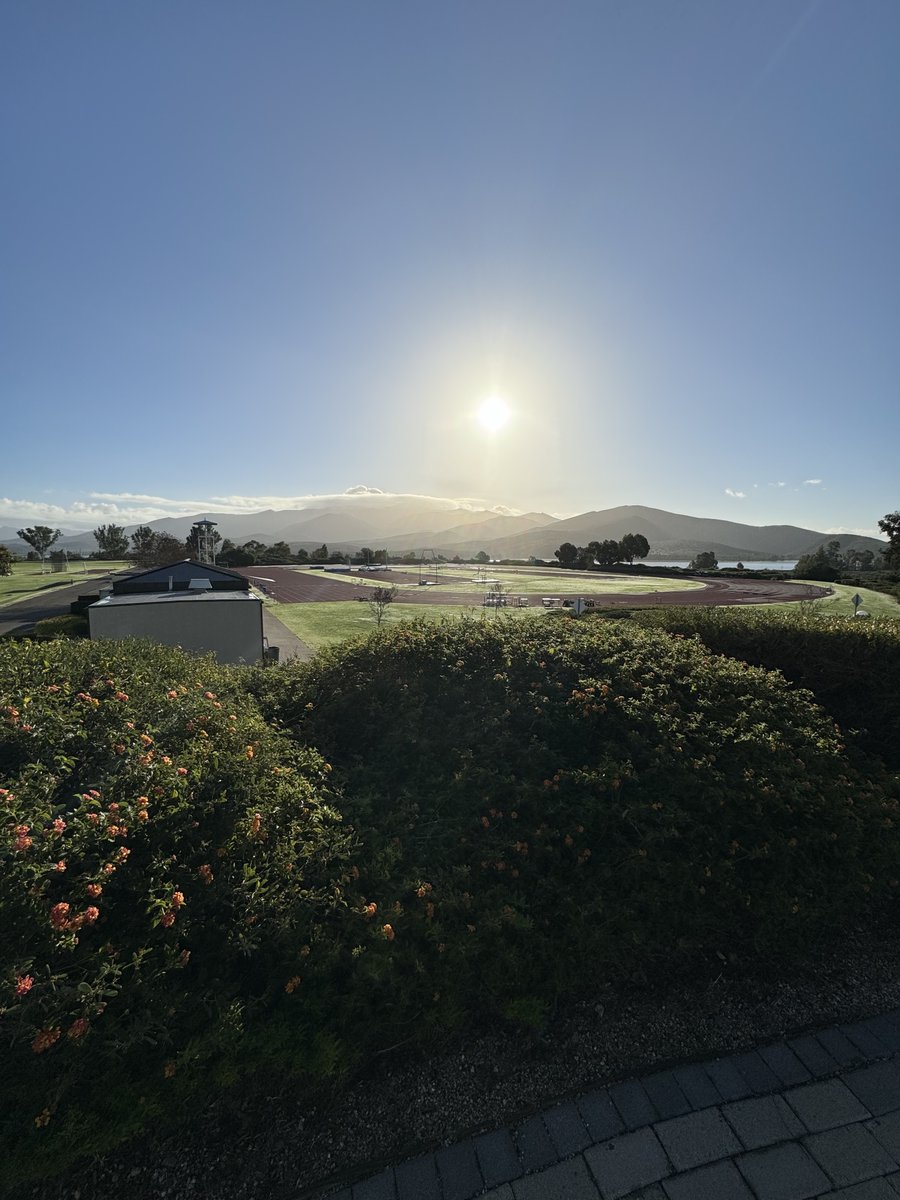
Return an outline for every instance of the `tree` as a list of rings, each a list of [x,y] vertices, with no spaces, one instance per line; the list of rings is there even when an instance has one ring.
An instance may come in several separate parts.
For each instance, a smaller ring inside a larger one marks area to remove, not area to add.
[[[375,560],[375,552],[372,548],[364,546],[359,550],[358,554],[354,557],[353,561],[366,565],[371,565]]]
[[[579,552],[578,547],[569,542],[565,542],[553,553],[562,566],[573,566],[578,558]]]
[[[327,544],[324,544],[312,552],[311,556],[311,561],[318,563],[322,563],[327,562],[329,555]]]
[[[395,599],[398,589],[394,586],[375,587],[367,601],[377,626],[381,624],[387,608]]]
[[[490,562],[490,557],[485,550],[480,550],[474,555],[473,562],[483,565]]]
[[[593,548],[594,556],[598,564],[602,567],[611,567],[620,561],[621,550],[619,542],[613,539],[607,539],[601,542],[591,542],[588,548]]]
[[[650,547],[648,541],[643,535],[630,533],[625,535],[619,544],[621,559],[632,565],[634,558],[644,558],[648,555]]]
[[[205,531],[200,522],[196,522],[192,526],[184,544],[185,551],[192,560],[199,560],[201,549],[201,537]],[[214,550],[214,556],[218,557],[215,547],[222,543],[222,537],[217,530],[211,530]]]
[[[131,536],[132,547],[130,556],[138,566],[153,566],[153,557],[156,535],[154,530],[145,525],[140,525],[134,531]]]
[[[113,560],[122,559],[126,556],[129,546],[129,540],[124,527],[113,524],[97,526],[92,532],[98,546],[98,557],[102,560]]]
[[[716,555],[713,551],[704,551],[696,554],[689,564],[689,569],[694,570],[709,570],[718,568],[718,563]]]
[[[289,545],[285,541],[281,540],[266,548],[261,554],[258,561],[262,563],[269,564],[288,563],[292,557]]]
[[[881,531],[886,534],[889,540],[889,546],[882,552],[885,565],[891,567],[900,567],[900,510],[886,514],[884,518],[878,521],[878,526]]]
[[[40,525],[18,530],[17,535],[34,549],[40,560],[43,568],[44,561],[47,553],[61,535],[61,530]]]
[[[802,556],[798,561],[792,573],[799,578],[816,580],[822,582],[830,582],[835,581],[840,573],[839,566],[831,559],[824,545],[812,552]]]
[[[8,576],[12,574],[12,566],[15,561],[14,556],[7,546],[0,544],[0,576]]]

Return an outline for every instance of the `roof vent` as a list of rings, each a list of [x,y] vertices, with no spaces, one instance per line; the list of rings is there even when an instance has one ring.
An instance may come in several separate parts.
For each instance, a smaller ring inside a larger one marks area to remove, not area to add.
[[[188,586],[189,590],[195,590],[199,591],[212,589],[212,582],[207,578],[191,578]]]

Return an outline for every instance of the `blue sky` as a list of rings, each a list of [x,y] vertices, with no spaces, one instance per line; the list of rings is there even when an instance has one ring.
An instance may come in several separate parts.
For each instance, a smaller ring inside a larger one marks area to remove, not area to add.
[[[210,507],[262,508],[364,484],[390,491],[470,498],[562,515],[632,503],[743,521],[874,531],[877,518],[900,505],[900,337],[900,156],[898,149],[900,6],[895,0],[460,0],[69,2],[28,0],[0,11],[0,149],[4,170],[0,232],[0,525],[46,518],[66,528]],[[489,394],[505,396],[512,416],[491,434],[473,416]]]

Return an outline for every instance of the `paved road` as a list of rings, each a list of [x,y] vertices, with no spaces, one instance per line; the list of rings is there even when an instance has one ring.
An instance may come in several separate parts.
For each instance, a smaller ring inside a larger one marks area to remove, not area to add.
[[[79,575],[73,578],[64,577],[64,582],[28,596],[24,599],[0,608],[0,637],[22,627],[27,627],[44,618],[69,613],[71,602],[81,593],[95,593],[108,578],[108,574],[102,570],[90,575]]]
[[[395,1166],[343,1189],[315,1193],[336,1200],[629,1200],[896,1200],[900,1193],[900,1009],[882,1017],[831,1028],[754,1051],[627,1080],[581,1096],[530,1118],[517,1128],[496,1130]]]

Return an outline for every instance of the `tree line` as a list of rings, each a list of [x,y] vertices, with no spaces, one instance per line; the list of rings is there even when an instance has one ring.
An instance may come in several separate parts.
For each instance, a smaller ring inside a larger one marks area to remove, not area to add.
[[[647,539],[641,534],[628,533],[619,541],[612,539],[590,541],[586,547],[578,547],[570,542],[565,542],[553,553],[562,567],[591,570],[596,566],[603,567],[611,567],[617,564],[633,564],[635,558],[642,559],[648,555],[650,548]]]

